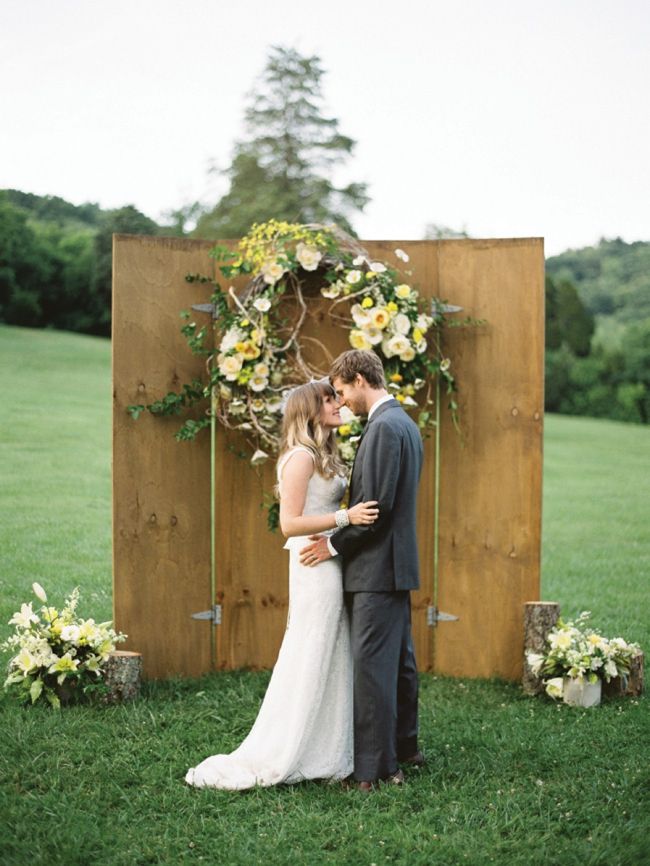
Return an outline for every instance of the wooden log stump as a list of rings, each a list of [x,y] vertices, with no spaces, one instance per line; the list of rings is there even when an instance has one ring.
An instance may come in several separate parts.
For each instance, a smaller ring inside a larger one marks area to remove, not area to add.
[[[560,614],[560,603],[539,601],[524,603],[524,657],[522,683],[523,688],[526,694],[535,695],[543,691],[544,686],[541,677],[535,675],[530,668],[525,655],[529,652],[541,653],[544,651],[548,634],[558,621]]]
[[[617,677],[611,679],[609,683],[603,681],[603,695],[609,697],[619,697],[626,696],[637,697],[641,695],[643,691],[644,679],[644,653],[640,652],[632,658],[630,668],[629,674],[627,678]]]
[[[142,668],[142,657],[141,653],[120,650],[115,650],[110,655],[105,666],[104,681],[109,690],[104,698],[104,703],[119,703],[135,699],[140,695]]]

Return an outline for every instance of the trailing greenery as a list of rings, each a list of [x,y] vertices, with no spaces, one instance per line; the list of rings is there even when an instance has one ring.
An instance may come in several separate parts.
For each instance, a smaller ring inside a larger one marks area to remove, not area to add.
[[[194,679],[146,684],[140,702],[100,710],[79,705],[57,713],[44,706],[24,710],[8,695],[0,697],[0,724],[7,733],[0,756],[1,863],[5,866],[75,866],[82,863],[122,866],[183,863],[262,864],[453,864],[527,866],[642,866],[650,861],[650,714],[648,700],[607,700],[600,708],[585,711],[523,696],[516,683],[421,677],[421,738],[429,762],[424,770],[411,772],[405,789],[385,789],[368,797],[317,783],[240,793],[189,790],[181,781],[187,768],[212,751],[233,749],[250,729],[268,680],[268,673],[231,672]],[[35,579],[62,595],[80,583],[86,604],[98,620],[111,618],[110,509],[110,345],[105,339],[0,326],[0,363],[5,374],[5,401],[0,440],[3,481],[0,545],[3,562],[0,601],[0,640],[11,632],[6,623]],[[602,630],[650,646],[647,588],[650,571],[650,527],[643,479],[650,473],[650,441],[645,428],[613,422],[548,416],[545,423],[542,598],[559,601],[567,617],[587,607]]]

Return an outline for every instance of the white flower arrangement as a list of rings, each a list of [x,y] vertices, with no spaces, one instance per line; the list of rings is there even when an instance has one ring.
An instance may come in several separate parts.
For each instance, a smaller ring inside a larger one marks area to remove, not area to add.
[[[126,635],[113,631],[112,622],[95,623],[94,619],[81,619],[75,614],[79,598],[79,589],[75,588],[60,611],[47,605],[47,596],[41,585],[35,582],[32,586],[34,594],[43,604],[38,614],[33,609],[33,602],[23,604],[8,622],[15,627],[15,632],[2,645],[2,649],[15,652],[8,664],[8,675],[3,687],[18,689],[25,700],[35,704],[38,700],[46,701],[56,708],[61,707],[59,694],[64,685],[69,693],[79,697],[89,694],[101,680],[104,664],[117,643],[126,639]]]
[[[589,627],[590,612],[584,610],[575,621],[564,621],[560,619],[547,638],[547,645],[544,653],[526,653],[527,662],[533,674],[543,679],[547,694],[554,698],[561,698],[563,694],[563,678],[567,677],[594,684],[600,679],[608,682],[615,677],[625,678],[629,674],[631,660],[641,649],[636,643],[628,643],[622,638],[607,639]]]

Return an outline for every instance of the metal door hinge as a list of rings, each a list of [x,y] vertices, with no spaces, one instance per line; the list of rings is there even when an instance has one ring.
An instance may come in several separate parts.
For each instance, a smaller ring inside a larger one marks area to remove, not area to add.
[[[456,621],[460,618],[455,615],[441,611],[435,606],[427,606],[427,626],[436,627],[439,621]]]
[[[199,620],[208,620],[217,625],[220,625],[222,621],[222,606],[219,604],[214,604],[211,609],[204,611],[192,614],[191,618]]]

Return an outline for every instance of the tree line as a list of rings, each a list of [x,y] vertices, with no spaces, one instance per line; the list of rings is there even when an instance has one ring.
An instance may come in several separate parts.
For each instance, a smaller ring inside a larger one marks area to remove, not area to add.
[[[340,131],[338,121],[324,112],[322,86],[324,71],[319,57],[304,57],[292,48],[272,47],[265,67],[247,100],[244,137],[234,145],[231,164],[221,172],[227,189],[216,203],[195,202],[168,212],[162,225],[130,205],[107,211],[92,203],[74,205],[57,196],[39,196],[12,189],[0,191],[0,321],[12,325],[56,328],[110,337],[112,235],[116,233],[224,238],[244,235],[252,223],[272,218],[300,222],[334,222],[354,235],[353,217],[369,202],[367,185],[358,181],[338,187],[333,180],[335,169],[352,155],[356,143]],[[570,250],[547,261],[546,288],[546,410],[650,423],[650,243],[627,244],[618,239],[580,250]],[[468,237],[466,232],[429,224],[424,237]]]

